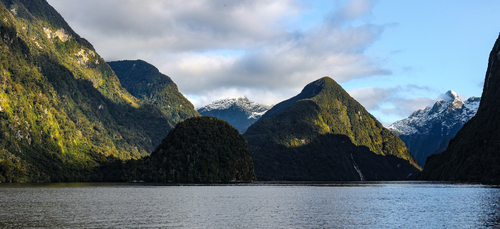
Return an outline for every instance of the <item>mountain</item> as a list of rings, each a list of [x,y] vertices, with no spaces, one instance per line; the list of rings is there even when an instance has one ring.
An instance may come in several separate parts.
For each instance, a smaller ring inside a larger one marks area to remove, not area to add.
[[[238,98],[231,98],[223,99],[215,101],[208,105],[197,109],[200,114],[204,116],[216,117],[228,122],[242,133],[246,131],[248,127],[260,119],[262,115],[268,111],[272,106],[265,105],[256,103],[251,101],[245,97],[240,97]]]
[[[300,94],[276,105],[246,131],[243,135],[249,143],[258,180],[400,180],[414,177],[420,172],[420,168],[409,151],[398,137],[386,129],[339,85],[332,78],[324,77],[307,85]]]
[[[101,176],[95,181],[120,182],[154,182],[177,183],[207,183],[222,182],[226,183],[237,182],[251,182],[256,180],[251,154],[247,142],[237,130],[227,122],[214,117],[198,116],[181,121],[166,137],[152,154],[137,160],[133,159],[125,162],[118,160],[109,160],[97,168],[95,173]]]
[[[93,179],[92,170],[102,163],[115,158],[124,159],[137,158],[147,155],[154,150],[176,123],[155,106],[141,101],[133,96],[122,87],[118,78],[109,66],[98,54],[91,44],[74,32],[59,14],[44,0],[1,0],[0,5],[0,173],[0,182],[88,181]]]
[[[149,160],[154,168],[152,172],[154,177],[153,181],[170,182],[249,182],[256,180],[253,168],[253,164],[248,144],[241,134],[232,126],[229,123],[217,118],[211,117],[194,117],[186,120],[178,124],[167,136],[158,147],[151,155]]]
[[[488,66],[484,83],[483,91],[477,114],[468,122],[463,127],[449,143],[449,145],[443,153],[432,155],[428,158],[423,171],[419,178],[425,180],[439,180],[494,183],[500,183],[500,118],[500,108],[499,104],[500,98],[500,64],[500,35],[495,43],[489,56]]]
[[[448,142],[462,127],[469,120],[476,114],[481,99],[476,97],[472,97],[463,102],[455,92],[451,90],[445,93],[444,99],[438,101],[431,107],[427,107],[423,109],[416,111],[407,118],[396,122],[391,125],[387,128],[400,137],[415,157],[419,165],[423,166],[428,156],[432,154],[442,152],[446,147]]]
[[[108,65],[111,67],[118,77],[122,86],[132,95],[141,100],[157,106],[166,114],[169,119],[176,123],[191,117],[200,116],[194,109],[193,105],[179,92],[176,84],[166,75],[160,73],[158,69],[152,65],[142,60],[124,60],[122,61],[116,61],[108,62]]]

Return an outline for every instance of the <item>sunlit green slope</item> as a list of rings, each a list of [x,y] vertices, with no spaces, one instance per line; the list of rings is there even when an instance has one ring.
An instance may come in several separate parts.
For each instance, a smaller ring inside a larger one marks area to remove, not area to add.
[[[80,37],[71,29],[60,15],[44,0],[1,0],[0,9],[0,182],[45,181],[82,181],[91,179],[90,169],[111,157],[116,157],[124,159],[144,156],[152,152],[175,123],[156,107],[142,102],[131,95],[123,88],[113,71],[97,53],[89,42]]]

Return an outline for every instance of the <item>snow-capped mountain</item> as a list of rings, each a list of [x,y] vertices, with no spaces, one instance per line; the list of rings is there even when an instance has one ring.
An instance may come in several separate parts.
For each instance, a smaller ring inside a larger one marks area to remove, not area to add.
[[[263,114],[269,110],[272,106],[265,105],[256,103],[252,101],[245,97],[240,97],[236,98],[228,98],[214,101],[210,104],[203,107],[196,109],[201,115],[206,116],[216,117],[226,121],[232,125],[242,133],[246,131],[247,128],[259,119]]]
[[[444,99],[437,101],[432,107],[428,107],[416,111],[407,118],[396,122],[390,125],[388,129],[399,136],[405,143],[416,159],[418,164],[422,166],[424,165],[427,157],[432,154],[442,152],[443,148],[446,149],[447,143],[462,127],[468,121],[475,116],[481,99],[477,97],[472,97],[463,102],[455,92],[451,90],[445,93]]]

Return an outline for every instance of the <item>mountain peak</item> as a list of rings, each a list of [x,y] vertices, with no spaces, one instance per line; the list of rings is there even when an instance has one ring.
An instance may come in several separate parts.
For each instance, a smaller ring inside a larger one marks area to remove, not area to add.
[[[336,82],[331,78],[326,76],[312,82],[305,86],[301,93],[304,97],[311,98],[315,96],[320,93],[323,89],[330,88],[335,85],[336,85]]]
[[[477,110],[481,98],[477,97],[470,97],[467,101],[463,102],[455,91],[449,90],[443,95],[441,100],[436,101],[434,105],[423,109],[418,110],[414,112],[407,118],[396,122],[388,127],[393,131],[398,130],[405,134],[413,134],[414,128],[408,128],[405,126],[418,126],[420,127],[430,120],[441,119],[445,113],[448,113],[452,110],[459,110],[461,111],[454,115],[459,115],[454,119],[460,120],[464,123],[474,116]]]
[[[325,76],[306,85],[301,92],[297,95],[287,100],[281,102],[275,105],[267,112],[261,118],[266,118],[281,112],[291,105],[295,102],[301,100],[314,98],[323,92],[333,90],[338,92],[336,93],[345,92],[340,85],[337,84],[331,77]]]
[[[225,120],[238,129],[241,133],[245,132],[248,127],[259,119],[265,113],[273,106],[271,106],[255,103],[244,96],[243,97],[231,98],[220,99],[215,101],[210,104],[203,107],[196,109],[201,115],[206,116],[216,117]]]
[[[478,109],[481,98],[472,97],[464,102],[459,98],[458,94],[450,90],[443,95],[441,100],[436,101],[434,105],[414,112],[408,118],[401,120],[395,122],[388,127],[392,132],[397,133],[416,158],[419,164],[423,165],[427,157],[438,149],[443,140],[448,137],[454,136],[461,127],[475,115]],[[426,142],[430,144],[421,144],[421,142]]]
[[[234,105],[235,105],[242,108],[246,110],[251,110],[260,109],[261,107],[265,107],[269,108],[268,106],[260,104],[254,103],[256,102],[251,101],[245,96],[240,96],[242,97],[231,98],[227,98],[216,100],[210,104],[207,105],[203,107],[196,109],[203,112],[205,112],[213,110],[220,110],[227,109]]]
[[[453,101],[458,100],[462,101],[461,100],[458,94],[452,90],[450,90],[446,92],[444,97],[443,100],[446,101],[452,102]]]
[[[332,79],[328,77],[323,77],[305,86],[301,93],[276,105],[270,110],[257,122],[250,127],[244,134],[251,148],[257,177],[261,180],[375,180],[385,179],[392,180],[404,179],[412,174],[416,174],[420,169],[409,151],[400,139],[385,128],[338,84]],[[381,173],[381,171],[390,168],[398,168],[396,172],[387,172]],[[398,160],[397,163],[386,161],[390,158]],[[363,160],[368,163],[361,165],[357,159]],[[399,169],[399,164],[409,170]]]

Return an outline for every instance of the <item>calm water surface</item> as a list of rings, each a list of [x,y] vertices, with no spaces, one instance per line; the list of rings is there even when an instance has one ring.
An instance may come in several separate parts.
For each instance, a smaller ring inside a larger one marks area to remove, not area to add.
[[[396,228],[467,228],[500,227],[500,188],[496,186],[416,182],[399,182],[361,183],[357,182],[338,184],[270,184],[264,183],[248,185],[224,186],[168,186],[139,184],[107,184],[81,183],[37,185],[29,184],[0,184],[0,228],[46,227],[55,228],[133,228],[139,227],[150,228]]]

